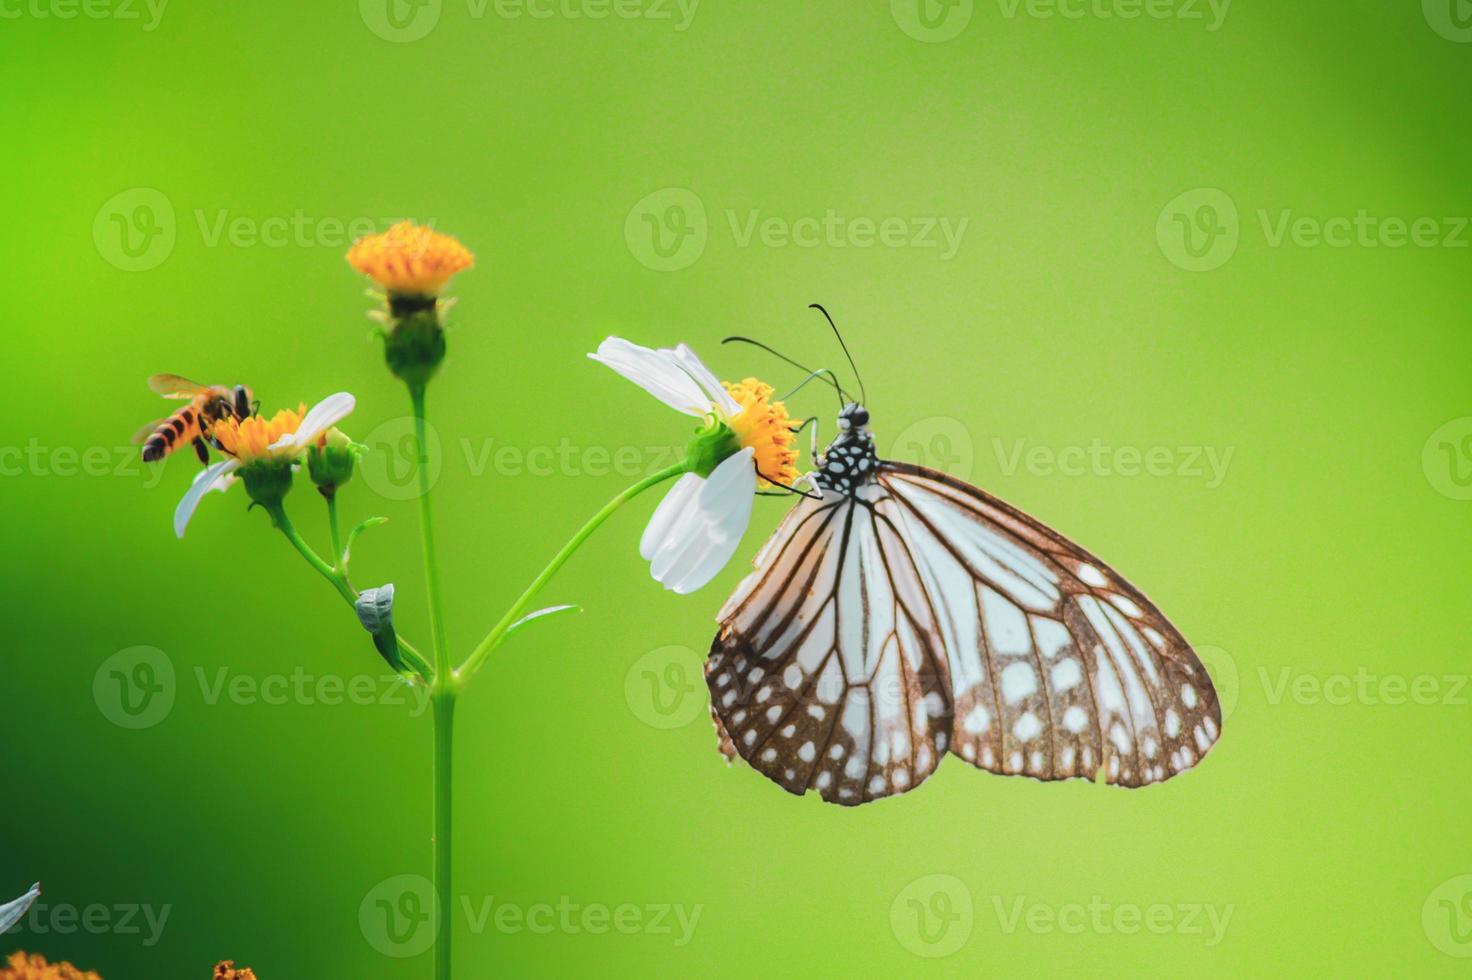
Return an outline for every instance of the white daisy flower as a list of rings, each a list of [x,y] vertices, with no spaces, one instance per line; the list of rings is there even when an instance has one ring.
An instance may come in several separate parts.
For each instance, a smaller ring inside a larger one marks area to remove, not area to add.
[[[653,350],[610,336],[590,358],[608,366],[675,410],[707,421],[718,460],[705,475],[693,471],[682,475],[660,503],[641,537],[640,552],[655,579],[671,591],[685,595],[707,584],[732,558],[749,523],[754,496],[760,484],[791,485],[797,477],[790,424],[782,404],[770,402],[771,387],[749,380],[737,385],[723,385],[688,346]]]

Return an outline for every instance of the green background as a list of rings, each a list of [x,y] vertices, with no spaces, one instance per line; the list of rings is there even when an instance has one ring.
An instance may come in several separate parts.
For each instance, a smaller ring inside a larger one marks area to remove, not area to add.
[[[344,493],[347,518],[391,517],[355,549],[358,584],[398,583],[400,627],[427,640],[415,503],[399,492],[407,401],[370,339],[362,281],[343,263],[342,224],[416,216],[462,237],[479,263],[456,281],[450,359],[431,393],[450,642],[466,652],[557,545],[635,473],[613,472],[600,452],[630,448],[644,473],[689,425],[584,355],[610,332],[656,346],[687,340],[726,378],[756,373],[788,386],[799,373],[720,337],[750,332],[808,361],[842,366],[809,302],[830,306],[864,370],[880,444],[894,455],[945,465],[1059,527],[1132,577],[1204,651],[1231,710],[1218,748],[1188,776],[1141,792],[993,777],[953,760],[916,793],[850,811],[795,797],[717,755],[697,686],[665,729],[644,685],[650,663],[692,666],[708,644],[713,615],[787,502],[761,500],[739,560],[694,597],[662,593],[635,550],[652,495],[616,517],[545,594],[587,607],[508,643],[461,700],[458,721],[456,892],[480,903],[702,906],[694,935],[479,930],[457,913],[457,976],[556,975],[1311,973],[1453,975],[1472,953],[1471,863],[1467,617],[1469,365],[1469,252],[1467,171],[1472,50],[1444,3],[1238,0],[1218,26],[1205,4],[1156,8],[1185,17],[1071,17],[977,0],[927,36],[901,2],[701,2],[692,19],[549,17],[450,0],[418,10],[423,38],[397,41],[374,3],[170,3],[152,30],[142,5],[62,19],[66,0],[8,0],[1,26],[4,373],[0,417],[4,462],[4,692],[0,888],[9,897],[41,877],[50,906],[170,906],[160,943],[112,928],[3,937],[116,978],[204,977],[219,957],[252,964],[264,979],[428,977],[430,959],[381,956],[359,926],[359,905],[381,880],[428,871],[430,721],[407,706],[209,698],[198,677],[380,676],[382,665],[348,611],[236,492],[208,500],[182,543],[169,517],[195,466],[178,459],[160,475],[128,461],[127,435],[165,407],[142,384],[157,370],[253,386],[269,408],[355,391],[350,433],[375,445],[377,470]],[[968,220],[959,248],[772,244],[738,235],[751,214],[788,221],[841,217]],[[112,724],[92,681],[110,655],[141,644],[163,651],[176,673],[173,710],[136,731]],[[637,204],[667,187],[690,190],[704,207],[706,247],[686,268],[657,271]],[[1285,208],[1295,216],[1436,219],[1432,246],[1276,240]],[[1220,189],[1238,212],[1185,210],[1237,231],[1218,268],[1191,272],[1168,204],[1199,188]],[[1045,925],[1096,899],[1113,907],[1171,906],[1165,934]],[[137,187],[160,194],[174,214],[132,272],[112,215],[143,221]],[[916,899],[960,914],[936,946],[917,936]],[[304,486],[287,501],[307,534],[323,541],[321,506]],[[832,433],[832,398],[815,385],[791,401]],[[1170,475],[1122,475],[1115,464],[1158,446]],[[1066,473],[1045,463],[1097,442],[1115,453]],[[1192,457],[1197,447],[1232,456],[1220,481]],[[107,463],[79,473],[72,455],[94,447]],[[1018,898],[1034,917],[1008,929]]]

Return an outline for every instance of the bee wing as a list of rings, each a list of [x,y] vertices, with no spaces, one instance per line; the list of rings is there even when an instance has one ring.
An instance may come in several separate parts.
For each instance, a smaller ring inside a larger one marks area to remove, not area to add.
[[[202,385],[177,375],[164,373],[151,376],[148,380],[148,385],[152,391],[166,398],[174,398],[185,399],[193,398],[208,391],[210,386]]]
[[[146,424],[135,433],[131,440],[133,444],[141,444],[147,440],[160,425],[167,421],[167,418],[160,418]]]

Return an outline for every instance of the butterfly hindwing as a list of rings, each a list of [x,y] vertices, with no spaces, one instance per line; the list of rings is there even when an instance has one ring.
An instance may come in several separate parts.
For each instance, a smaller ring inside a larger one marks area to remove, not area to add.
[[[834,495],[798,503],[757,559],[757,568],[727,603],[705,670],[722,751],[736,755],[792,793],[816,789],[826,801],[850,806],[907,791],[931,775],[946,749],[952,724],[949,680],[922,581],[896,531],[872,506],[878,488],[871,486],[851,497]]]

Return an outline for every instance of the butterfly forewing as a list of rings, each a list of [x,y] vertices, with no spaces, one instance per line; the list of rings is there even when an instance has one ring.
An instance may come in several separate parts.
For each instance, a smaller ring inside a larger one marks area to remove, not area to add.
[[[757,560],[757,567],[727,604],[705,671],[722,752],[734,753],[794,794],[816,789],[825,800],[849,806],[904,792],[931,775],[947,746],[951,727],[950,686],[922,581],[893,527],[876,515],[872,502],[881,492],[872,484],[853,497],[834,495],[797,505]]]
[[[1218,738],[1221,720],[1217,697],[1203,666],[1180,634],[1140,592],[1083,548],[1000,500],[944,474],[907,464],[883,462],[854,489],[799,502],[762,550],[755,568],[724,607],[706,671],[720,746],[729,759],[735,754],[794,794],[816,789],[829,802],[852,805],[904,792],[930,776],[947,749],[981,769],[1047,780],[1103,776],[1110,783],[1133,787],[1161,781],[1193,766]]]

